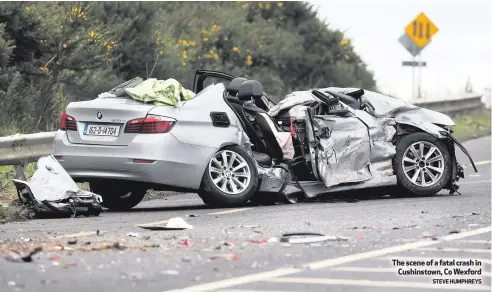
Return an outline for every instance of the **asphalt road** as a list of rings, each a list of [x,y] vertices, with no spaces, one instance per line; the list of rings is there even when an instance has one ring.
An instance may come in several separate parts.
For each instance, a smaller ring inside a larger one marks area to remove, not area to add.
[[[486,137],[464,143],[478,165],[479,173],[475,174],[470,166],[465,168],[466,178],[459,183],[461,196],[444,193],[428,198],[399,198],[383,197],[361,200],[355,203],[333,201],[228,209],[216,209],[205,206],[197,196],[192,194],[144,202],[129,212],[106,212],[94,218],[36,220],[0,225],[0,252],[11,250],[27,251],[42,245],[43,251],[35,255],[32,263],[12,262],[0,257],[0,291],[174,291],[220,291],[224,292],[293,291],[391,291],[458,290],[490,291],[491,237],[491,138]],[[480,270],[481,275],[437,275],[431,276],[399,275],[398,270],[429,270],[444,273],[445,266],[408,266],[422,264],[432,259],[436,262],[444,260],[466,261],[472,260],[473,266],[462,266],[463,270]],[[315,232],[346,237],[312,244],[285,244],[277,240],[287,232]],[[153,231],[142,229],[136,225],[167,221],[173,217],[182,217],[195,228],[181,231]],[[446,279],[469,279],[469,284],[442,284]],[[461,164],[470,165],[465,156],[458,153]],[[132,237],[127,233],[137,233],[138,237]],[[76,239],[75,245],[67,243]],[[480,280],[481,284],[470,282]]]

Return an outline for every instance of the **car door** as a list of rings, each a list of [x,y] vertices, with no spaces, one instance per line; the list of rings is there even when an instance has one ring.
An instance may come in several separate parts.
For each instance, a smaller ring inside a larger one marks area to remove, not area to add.
[[[372,178],[369,167],[371,148],[368,128],[361,120],[356,117],[353,110],[335,97],[322,93],[324,96],[317,96],[320,100],[331,108],[328,112],[321,113],[317,113],[310,109],[307,110],[307,114],[306,125],[313,171],[319,180],[324,182],[327,187],[347,183],[354,183],[366,181]]]
[[[226,88],[228,83],[236,77],[226,73],[216,71],[208,70],[197,70],[194,77],[193,92],[198,93],[208,86],[212,84],[223,83]]]

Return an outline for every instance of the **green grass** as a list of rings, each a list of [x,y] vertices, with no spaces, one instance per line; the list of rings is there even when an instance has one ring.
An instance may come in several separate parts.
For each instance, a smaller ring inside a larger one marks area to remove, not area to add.
[[[13,166],[0,166],[0,221],[17,221],[28,218],[33,214],[28,210],[19,202],[16,189],[12,181],[12,178],[15,178],[15,172]],[[29,163],[24,171],[27,178],[31,177],[35,170],[35,163]]]
[[[486,109],[455,118],[454,120],[456,124],[453,128],[453,135],[461,142],[471,139],[489,135],[491,135],[491,111]]]

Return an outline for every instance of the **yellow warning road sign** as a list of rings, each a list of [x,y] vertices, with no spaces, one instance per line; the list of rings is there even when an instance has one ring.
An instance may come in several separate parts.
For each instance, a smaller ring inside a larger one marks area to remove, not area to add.
[[[421,48],[428,44],[433,36],[438,32],[438,28],[424,13],[420,13],[416,18],[405,27],[405,32],[417,46]]]

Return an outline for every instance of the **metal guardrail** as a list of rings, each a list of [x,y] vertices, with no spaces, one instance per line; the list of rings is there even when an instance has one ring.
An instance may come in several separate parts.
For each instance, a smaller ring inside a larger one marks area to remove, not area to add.
[[[468,98],[452,100],[442,101],[436,101],[419,103],[415,103],[415,105],[424,108],[440,112],[451,116],[456,115],[462,114],[483,108],[485,108],[485,105],[482,101],[482,95],[478,95],[476,96],[468,97]]]
[[[0,166],[9,165],[13,165],[16,173],[16,178],[23,180],[25,180],[24,167],[30,162],[36,161],[41,157],[47,155],[52,154],[53,150],[53,142],[56,132],[39,132],[41,133],[27,134],[25,135],[21,134],[11,135],[13,136],[0,137]]]

